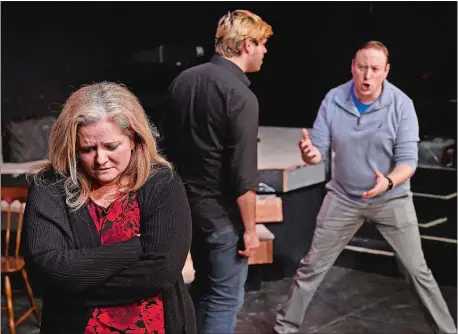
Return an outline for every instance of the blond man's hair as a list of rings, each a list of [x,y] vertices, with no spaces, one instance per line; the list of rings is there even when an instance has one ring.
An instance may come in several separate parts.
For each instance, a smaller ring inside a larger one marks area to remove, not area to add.
[[[273,35],[272,27],[255,14],[247,10],[234,10],[236,11],[229,12],[220,19],[218,23],[215,39],[215,52],[220,55],[228,58],[240,55],[242,45],[245,40],[250,39],[257,45],[257,44]]]
[[[389,64],[389,53],[387,48],[382,42],[373,40],[375,41],[370,41],[366,42],[358,48],[355,54],[355,57],[358,51],[366,49],[375,49],[383,52],[386,57],[386,64]]]
[[[116,122],[123,130],[125,134],[132,138],[135,144],[130,161],[122,176],[127,176],[128,184],[122,188],[124,193],[138,190],[159,167],[172,168],[170,163],[159,154],[152,128],[143,108],[138,100],[127,88],[122,85],[109,82],[102,82],[85,86],[77,90],[69,97],[64,106],[50,133],[48,159],[46,163],[36,166],[33,175],[35,182],[39,183],[44,171],[51,169],[55,170],[62,178],[63,185],[65,190],[66,202],[70,209],[75,210],[83,206],[88,199],[91,188],[91,180],[82,169],[78,162],[77,147],[78,127],[90,124],[94,124],[103,119]]]

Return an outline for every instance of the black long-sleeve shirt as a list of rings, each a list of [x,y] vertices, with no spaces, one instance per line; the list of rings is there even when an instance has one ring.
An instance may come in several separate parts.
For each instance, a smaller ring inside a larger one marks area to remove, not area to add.
[[[160,132],[163,137],[159,144],[167,156],[175,165],[184,183],[193,214],[193,224],[206,231],[216,230],[234,223],[234,217],[241,223],[236,199],[248,191],[257,189],[259,181],[257,167],[257,140],[259,111],[257,98],[249,88],[250,81],[242,70],[232,62],[215,54],[209,62],[183,71],[173,82],[169,89],[163,121],[160,126]]]
[[[165,170],[159,171],[142,186],[137,193],[140,210],[140,236],[128,240],[101,247],[99,234],[86,206],[76,211],[70,212],[65,203],[65,193],[59,178],[51,171],[47,172],[45,185],[31,185],[24,216],[23,238],[25,249],[26,264],[44,284],[42,331],[48,333],[82,333],[95,307],[121,305],[153,296],[161,293],[164,304],[166,333],[195,333],[195,317],[191,300],[184,284],[181,272],[186,260],[191,241],[191,217],[184,188],[178,176]]]

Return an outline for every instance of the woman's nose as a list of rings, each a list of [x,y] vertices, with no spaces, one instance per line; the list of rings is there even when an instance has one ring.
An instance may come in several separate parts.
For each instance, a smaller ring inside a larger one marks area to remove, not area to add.
[[[107,162],[108,158],[107,160],[107,156],[104,152],[100,151],[97,151],[96,161],[98,165],[102,165]]]

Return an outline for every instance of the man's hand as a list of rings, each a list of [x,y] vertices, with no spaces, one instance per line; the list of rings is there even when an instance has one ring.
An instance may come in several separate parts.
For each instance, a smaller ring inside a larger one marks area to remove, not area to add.
[[[248,257],[254,254],[256,250],[260,245],[260,241],[255,229],[254,231],[249,230],[251,231],[245,231],[243,235],[245,250],[240,250],[239,249],[238,254],[244,257]]]
[[[316,147],[314,147],[311,141],[307,130],[302,128],[302,132],[303,136],[299,142],[298,144],[301,152],[302,158],[303,161],[308,164],[314,164],[317,162],[313,160],[316,159],[320,155],[321,155]]]
[[[374,171],[376,178],[376,182],[374,187],[368,191],[362,194],[362,198],[366,198],[366,199],[375,197],[386,191],[388,188],[389,182],[385,176],[377,170],[374,170]]]

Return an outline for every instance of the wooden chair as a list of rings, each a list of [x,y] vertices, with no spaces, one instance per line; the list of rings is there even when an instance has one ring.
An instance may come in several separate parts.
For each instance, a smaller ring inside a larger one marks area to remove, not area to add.
[[[28,190],[27,188],[19,187],[2,187],[1,190],[1,199],[3,200],[7,198],[9,198],[13,200],[17,200],[23,203],[25,203],[28,195]]]
[[[19,252],[22,229],[22,222],[24,213],[25,203],[27,196],[27,189],[23,188],[2,188],[1,193],[2,203],[1,201],[2,223],[6,225],[4,232],[5,234],[5,254],[1,258],[1,273],[4,278],[4,283],[6,303],[6,307],[2,306],[2,310],[6,310],[8,314],[8,324],[11,334],[15,334],[17,326],[33,313],[34,313],[37,320],[37,325],[40,326],[40,311],[34,297],[32,289],[29,282],[25,268],[25,263],[23,257],[19,256]],[[13,306],[13,300],[10,276],[20,272],[25,284],[31,307],[15,321],[15,316]],[[9,256],[10,246],[11,232],[16,232],[16,239],[14,256]],[[8,198],[14,201],[10,204],[2,199]]]

